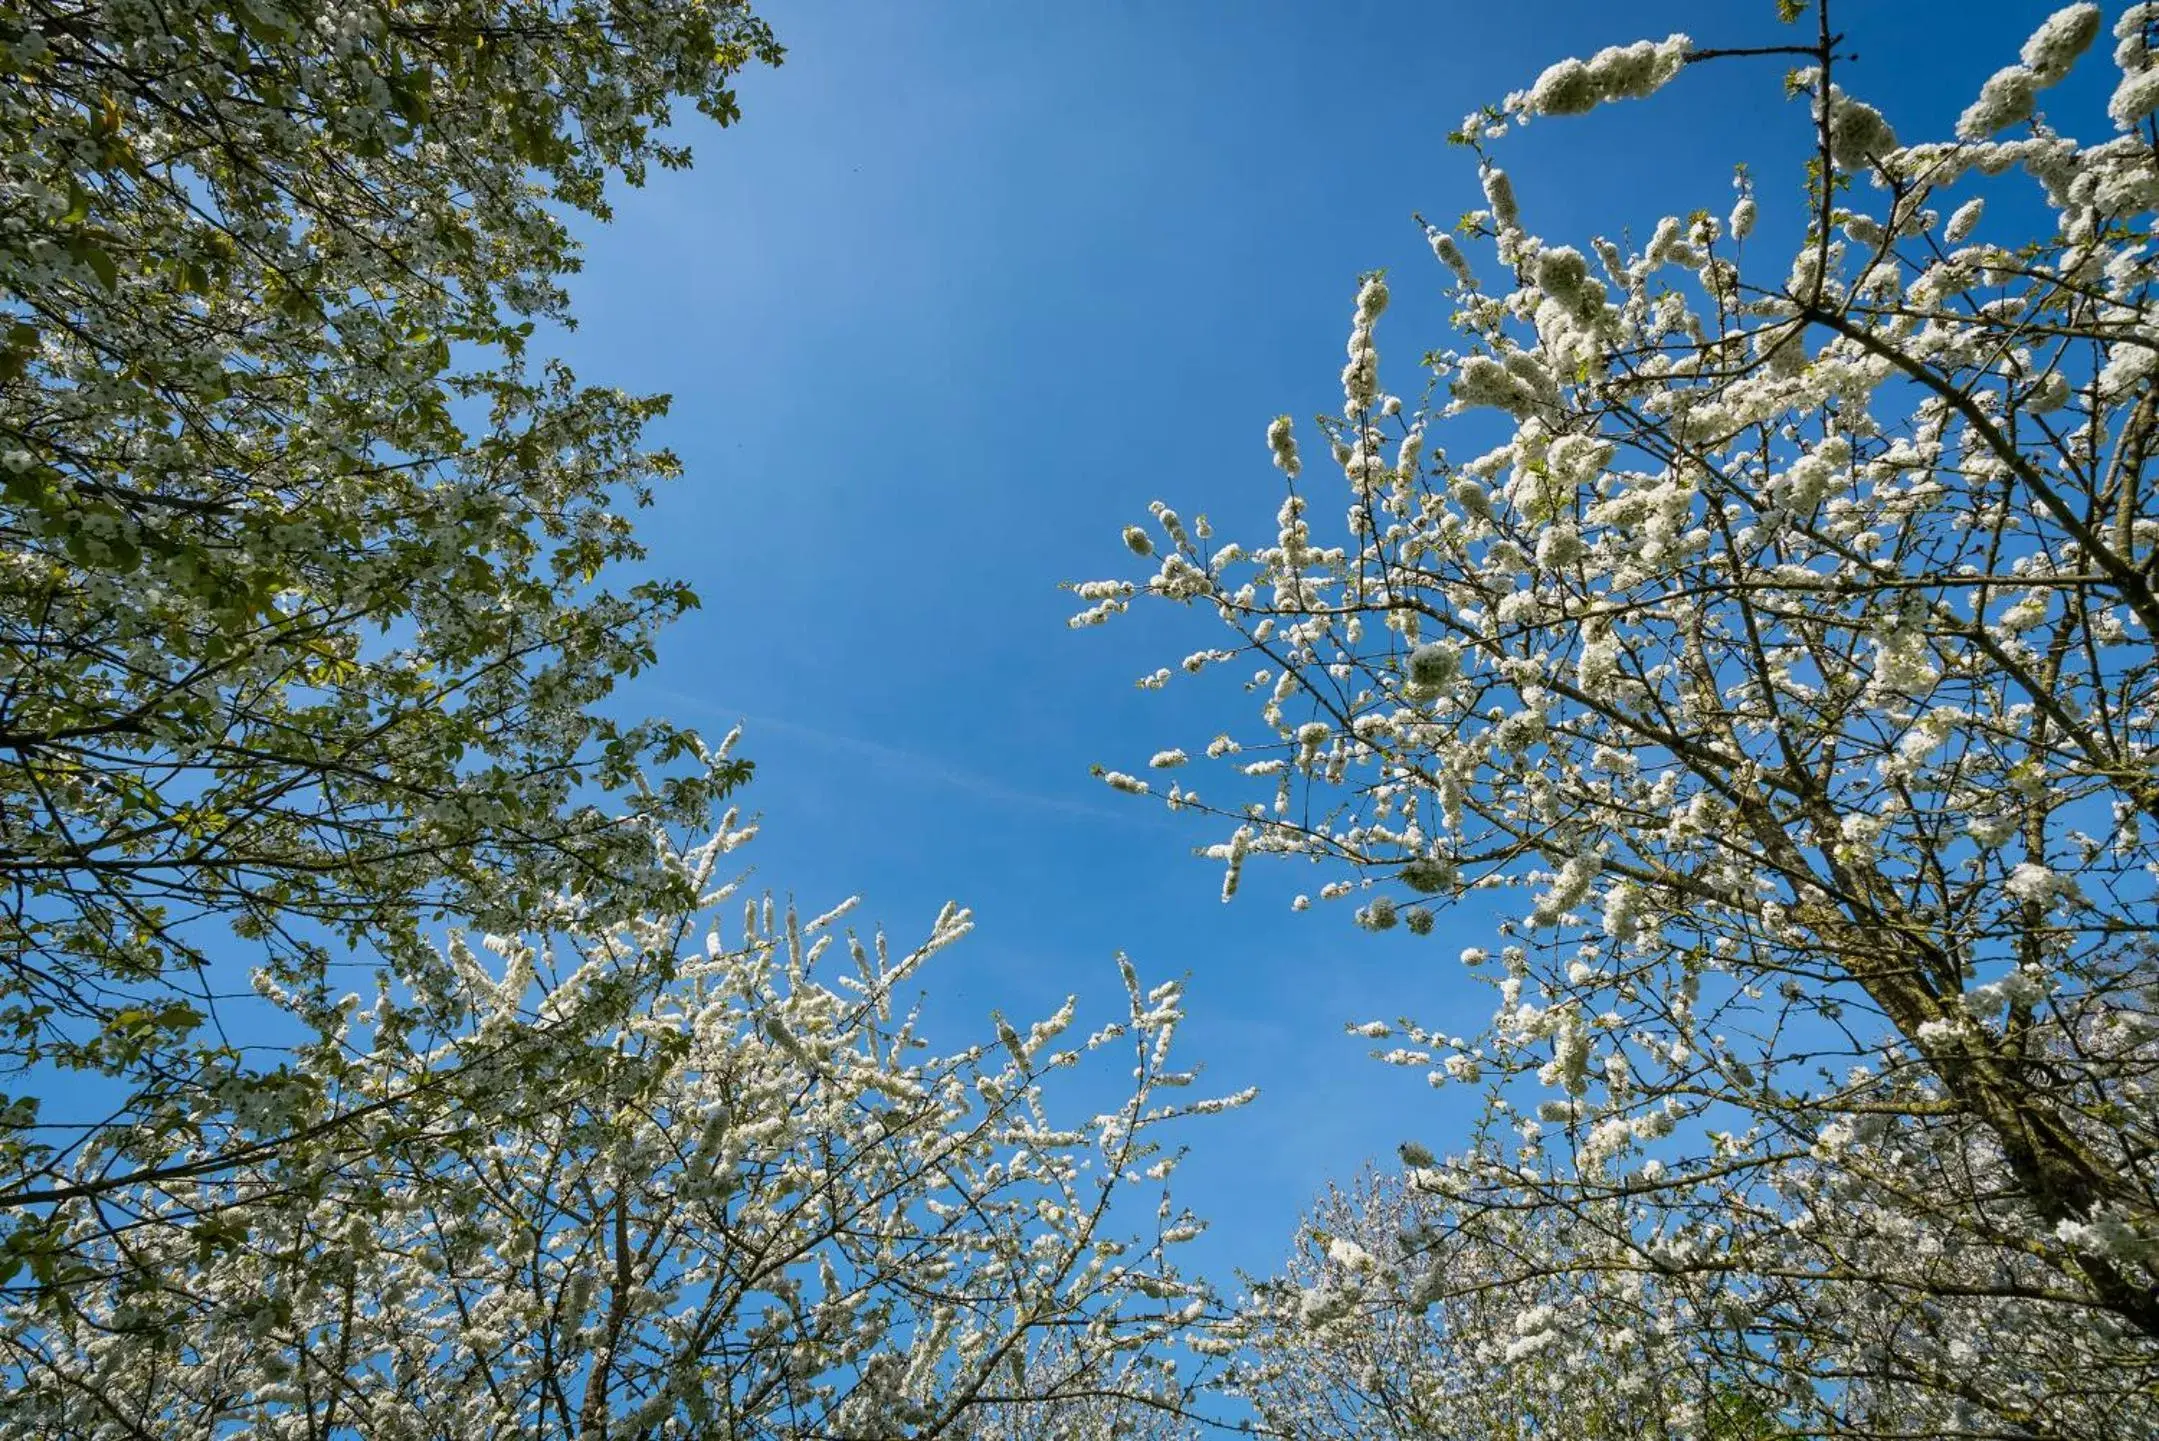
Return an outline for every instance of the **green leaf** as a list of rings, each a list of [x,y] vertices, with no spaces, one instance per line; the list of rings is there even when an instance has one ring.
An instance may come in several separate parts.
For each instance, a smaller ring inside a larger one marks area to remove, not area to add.
[[[117,265],[109,253],[97,246],[85,244],[78,253],[78,258],[87,265],[108,290],[117,289],[119,274]]]

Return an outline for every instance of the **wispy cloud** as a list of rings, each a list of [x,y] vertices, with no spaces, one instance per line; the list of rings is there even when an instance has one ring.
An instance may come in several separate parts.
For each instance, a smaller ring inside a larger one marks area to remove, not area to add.
[[[766,730],[820,747],[857,754],[879,767],[957,790],[992,803],[1057,813],[1083,819],[1149,828],[1163,825],[1163,816],[1140,803],[1127,807],[1051,795],[1016,786],[928,753],[772,716],[736,710],[719,702],[662,688],[654,693],[671,707],[701,711],[710,715],[743,723],[747,736]]]

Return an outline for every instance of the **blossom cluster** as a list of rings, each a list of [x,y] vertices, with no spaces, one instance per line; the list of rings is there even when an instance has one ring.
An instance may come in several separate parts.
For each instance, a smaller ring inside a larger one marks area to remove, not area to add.
[[[1446,1162],[1404,1164],[1437,1229],[1422,1246],[1317,1252],[1266,1326],[1347,1356],[1418,1333],[1400,1306],[1507,1295],[1451,1366],[1635,1369],[1644,1338],[1674,1335],[1732,1391],[1799,1434],[2145,1436],[2159,1421],[2145,1387],[2159,1369],[2153,995],[2159,995],[2159,657],[2159,494],[2143,482],[2159,431],[2159,274],[2144,224],[2159,195],[2153,5],[2128,6],[2114,24],[2113,135],[2083,143],[2037,108],[2105,28],[2099,6],[2072,3],[2044,20],[1944,140],[1901,137],[1833,41],[1797,45],[1816,155],[1804,228],[1769,235],[1746,176],[1728,223],[1705,207],[1646,227],[1641,241],[1540,237],[1488,146],[1508,128],[1467,126],[1486,200],[1453,235],[1429,231],[1458,334],[1429,356],[1422,407],[1385,408],[1386,378],[1356,368],[1348,416],[1319,421],[1345,465],[1344,525],[1327,532],[1318,495],[1292,495],[1273,538],[1193,545],[1127,599],[1172,599],[1214,630],[1211,695],[1244,711],[1197,810],[1239,835],[1238,864],[1285,856],[1323,871],[1313,894],[1392,946],[1451,901],[1498,904],[1494,944],[1472,948],[1496,1004],[1480,1033],[1386,1025],[1381,1060],[1488,1091],[1476,1142]],[[1496,113],[1563,115],[1665,83],[1695,51],[1678,39],[1556,65]],[[1649,1397],[1706,1435],[1715,1410],[1670,1352],[1638,1360]],[[1376,358],[1376,315],[1359,294],[1351,353]],[[1393,441],[1415,442],[1412,464],[1380,460]]]

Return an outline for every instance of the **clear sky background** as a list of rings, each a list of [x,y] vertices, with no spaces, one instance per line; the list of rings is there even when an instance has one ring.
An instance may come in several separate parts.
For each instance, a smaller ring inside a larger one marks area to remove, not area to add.
[[[1474,1100],[1371,1061],[1343,1022],[1408,1014],[1455,1031],[1475,1030],[1492,1005],[1453,958],[1491,938],[1489,914],[1457,911],[1430,938],[1357,932],[1343,904],[1292,915],[1286,898],[1328,877],[1258,865],[1236,903],[1218,901],[1219,866],[1191,855],[1219,830],[1103,788],[1090,763],[1139,772],[1152,752],[1255,722],[1219,692],[1138,692],[1133,679],[1218,639],[1211,615],[1140,611],[1103,629],[1071,632],[1061,581],[1139,574],[1117,537],[1155,498],[1214,517],[1224,538],[1268,538],[1281,491],[1261,437],[1270,417],[1334,409],[1356,275],[1388,266],[1396,300],[1379,333],[1384,386],[1415,396],[1415,356],[1447,343],[1440,273],[1409,213],[1446,221],[1481,203],[1472,156],[1444,141],[1467,110],[1528,83],[1553,58],[1681,29],[1703,46],[1785,43],[1770,2],[1091,0],[1078,4],[776,0],[764,9],[790,53],[783,69],[745,77],[737,130],[693,129],[698,165],[622,198],[614,226],[593,232],[567,353],[586,380],[674,394],[676,411],[655,433],[687,466],[641,523],[657,569],[693,582],[705,610],[673,631],[629,703],[719,732],[746,718],[759,880],[816,908],[853,891],[906,942],[949,896],[975,909],[979,931],[929,972],[938,1037],[955,1046],[984,1034],[989,1007],[1032,1020],[1077,990],[1100,1021],[1118,1005],[1113,953],[1125,949],[1150,979],[1190,975],[1185,1055],[1205,1060],[1212,1089],[1263,1088],[1256,1106],[1192,1129],[1181,1194],[1216,1226],[1197,1258],[1217,1273],[1275,1267],[1313,1193],[1412,1136],[1443,1152],[1460,1142]],[[1778,59],[1694,67],[1656,98],[1533,126],[1497,143],[1534,232],[1569,243],[1732,201],[1732,163],[1749,161],[1762,188],[1765,252],[1790,225],[1810,129],[1805,105],[1782,100]],[[1860,58],[1843,79],[1909,137],[1936,138],[2053,4],[1844,0],[1836,12]],[[1327,476],[1306,472],[1320,524],[1339,523]],[[1439,429],[1436,445],[1474,455],[1487,437]]]

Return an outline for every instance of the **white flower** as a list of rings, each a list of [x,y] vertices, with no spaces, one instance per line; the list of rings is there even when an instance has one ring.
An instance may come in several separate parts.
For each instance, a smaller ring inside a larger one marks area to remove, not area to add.
[[[2006,128],[2030,117],[2035,107],[2039,79],[2033,70],[2021,65],[2003,68],[1985,82],[1979,95],[1957,121],[1956,132],[1960,138],[1969,141],[1981,141]]]
[[[2096,38],[2102,23],[2101,7],[2092,3],[2079,3],[2065,7],[2048,18],[2027,40],[2021,51],[2022,62],[2036,75],[2039,85],[2050,86],[2065,78],[2071,67]]]
[[[1616,639],[1608,631],[1584,642],[1577,665],[1576,674],[1577,686],[1586,694],[1601,696],[1605,691],[1607,684],[1618,671],[1620,656],[1620,649]]]
[[[2018,901],[2044,903],[2067,887],[2064,878],[2050,868],[2036,863],[2026,862],[2018,865],[2011,871],[2004,884],[2005,890]]]
[[[1555,876],[1550,890],[1537,898],[1531,918],[1533,924],[1544,926],[1556,924],[1560,916],[1582,902],[1588,895],[1601,866],[1595,858],[1578,856],[1568,859]]]
[[[1427,236],[1434,255],[1452,271],[1458,284],[1465,289],[1474,288],[1475,278],[1462,251],[1451,236],[1436,226],[1427,226]]]
[[[2102,396],[2111,399],[2119,399],[2159,368],[2159,351],[2150,344],[2126,341],[2113,347],[2097,378],[2098,388]]]
[[[1605,300],[1604,287],[1591,279],[1586,258],[1574,247],[1550,247],[1539,253],[1535,266],[1535,282],[1538,288],[1579,319],[1590,320],[1602,308]]]
[[[2118,43],[2113,56],[2116,67],[2126,72],[2141,68],[2150,57],[2146,41],[2146,31],[2159,17],[2159,6],[2145,0],[2127,8],[2118,18],[2111,32]]]
[[[1579,561],[1585,552],[1579,531],[1572,524],[1559,524],[1547,528],[1539,538],[1536,553],[1537,564],[1546,569],[1561,569]]]
[[[1839,164],[1855,170],[1883,157],[1896,148],[1896,137],[1879,110],[1870,105],[1852,99],[1831,86],[1829,101],[1829,138],[1832,157]]]
[[[2135,129],[2141,121],[2159,107],[2159,66],[2124,76],[2110,100],[2107,112],[2120,129],[2127,131]]]
[[[1878,636],[1875,641],[1874,666],[1870,694],[1880,696],[1899,693],[1916,694],[1926,691],[1940,679],[1940,673],[1931,662],[1923,634],[1915,629],[1898,628]]]
[[[1608,99],[1645,98],[1667,83],[1680,72],[1690,46],[1689,36],[1675,32],[1661,42],[1638,41],[1630,45],[1609,47],[1599,51],[1589,62],[1589,69]]]
[[[1519,227],[1520,221],[1519,207],[1510,180],[1505,171],[1495,166],[1485,165],[1480,176],[1486,198],[1495,219],[1502,228],[1514,229]]]
[[[1299,1292],[1298,1319],[1305,1327],[1317,1330],[1344,1316],[1353,1308],[1356,1299],[1353,1294],[1325,1287],[1313,1287]]]
[[[1301,469],[1290,416],[1284,414],[1276,417],[1270,424],[1267,431],[1267,441],[1276,466],[1291,478],[1295,478]]]
[[[2025,596],[2004,611],[1997,620],[1997,627],[2011,634],[2019,634],[2040,624],[2046,619],[2048,612],[2047,597],[2042,593],[2032,593]]]
[[[1158,752],[1150,759],[1150,767],[1157,769],[1170,769],[1185,765],[1188,759],[1186,752],[1181,749],[1170,749]]]
[[[1357,1272],[1369,1271],[1377,1269],[1377,1262],[1365,1249],[1353,1242],[1342,1238],[1334,1238],[1328,1243],[1327,1252],[1329,1260],[1345,1269]]]
[[[1687,36],[1676,33],[1662,42],[1639,41],[1629,45],[1607,47],[1587,61],[1570,58],[1547,67],[1527,93],[1509,97],[1509,108],[1531,114],[1558,115],[1581,114],[1608,100],[1646,97],[1670,81],[1683,66],[1690,43]]]
[[[1603,926],[1607,935],[1618,941],[1632,940],[1639,932],[1642,896],[1638,887],[1626,882],[1618,882],[1607,890],[1603,915]]]
[[[1463,359],[1456,371],[1452,386],[1455,409],[1460,410],[1489,407],[1525,414],[1537,407],[1538,396],[1501,361],[1487,355],[1473,355]]]
[[[1388,288],[1379,277],[1374,276],[1367,279],[1360,288],[1357,298],[1356,322],[1363,326],[1370,326],[1385,311],[1389,298]]]
[[[1543,71],[1526,96],[1523,107],[1535,114],[1564,115],[1587,113],[1604,97],[1586,63],[1577,58],[1568,58],[1553,64]]]

